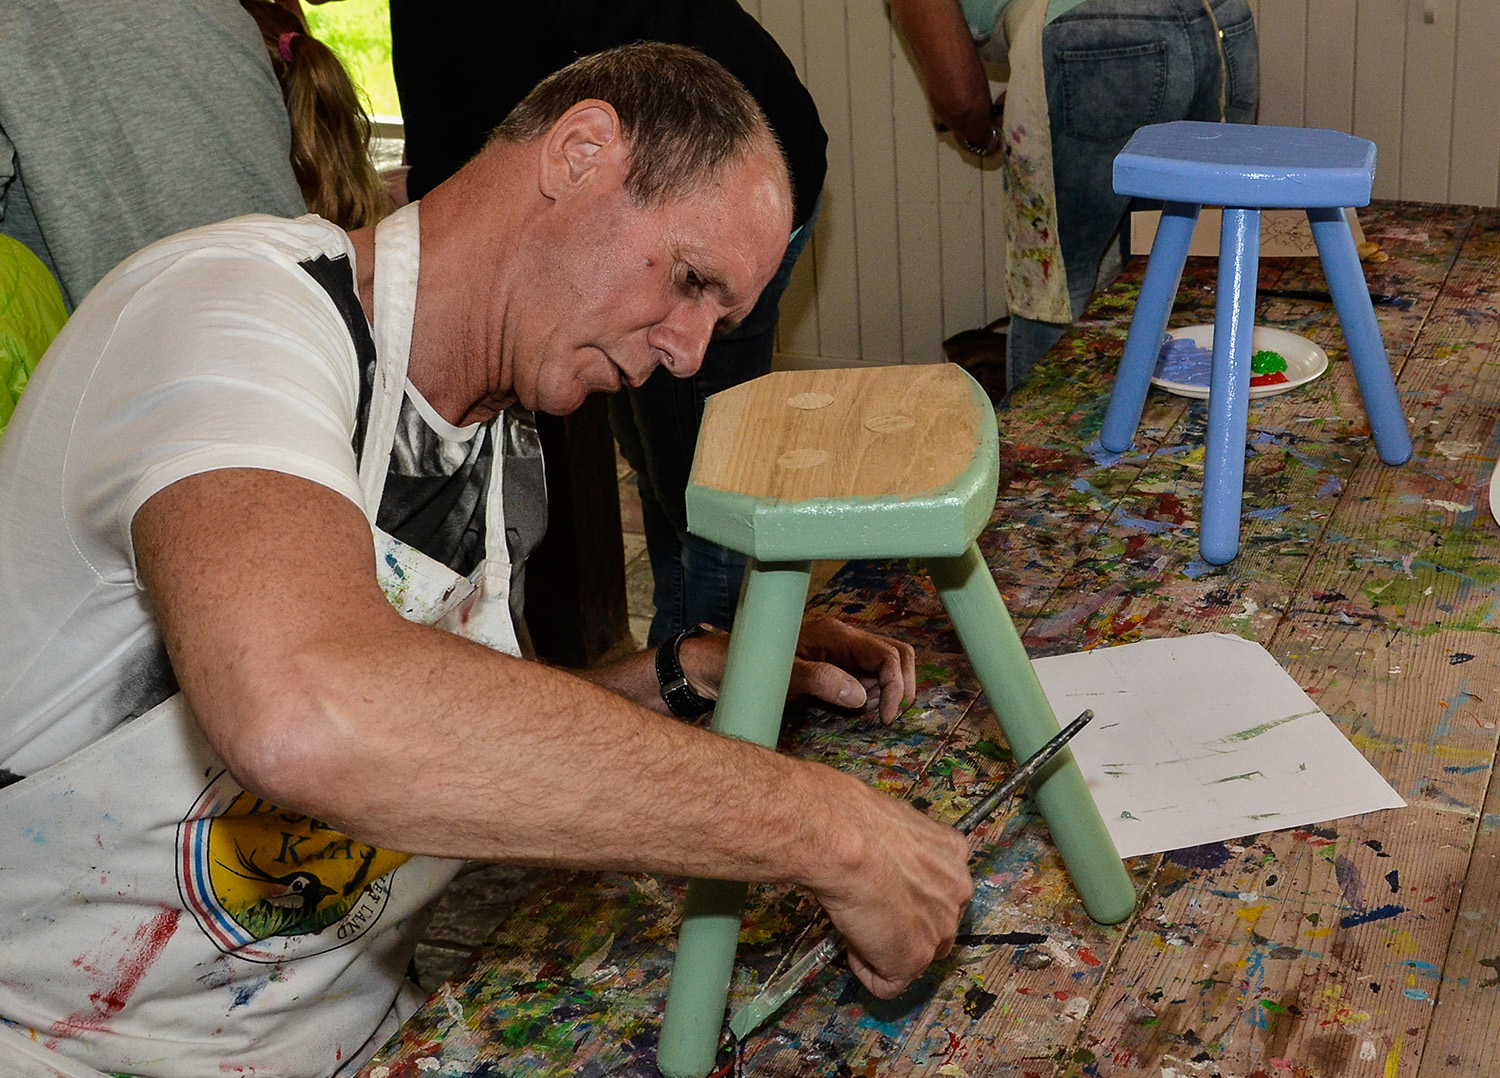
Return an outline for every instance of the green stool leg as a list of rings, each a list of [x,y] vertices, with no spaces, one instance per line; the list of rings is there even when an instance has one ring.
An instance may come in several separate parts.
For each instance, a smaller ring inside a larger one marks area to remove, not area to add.
[[[758,563],[753,557],[748,564],[713,724],[715,732],[773,748],[778,738],[810,577],[810,562]],[[667,1078],[701,1078],[713,1070],[720,1042],[747,887],[745,883],[695,878],[689,885],[658,1048],[658,1067]]]
[[[958,557],[927,559],[927,565],[962,644],[1017,759],[1033,754],[1060,728],[1032,667],[1027,653],[976,545]],[[1071,753],[1065,749],[1032,792],[1089,915],[1102,924],[1115,924],[1129,917],[1137,902],[1134,888]]]

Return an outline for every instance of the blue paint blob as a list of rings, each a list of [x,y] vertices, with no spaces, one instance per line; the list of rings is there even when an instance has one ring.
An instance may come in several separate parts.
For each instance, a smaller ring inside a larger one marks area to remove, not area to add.
[[[1354,927],[1358,925],[1391,918],[1401,913],[1406,912],[1406,908],[1395,904],[1389,904],[1370,911],[1348,915],[1340,919],[1340,926],[1344,928]]]
[[[1187,338],[1176,338],[1167,333],[1162,339],[1154,377],[1167,381],[1184,384],[1204,386],[1210,383],[1212,367],[1212,351],[1199,345]]]
[[[1169,852],[1168,859],[1173,863],[1189,868],[1216,869],[1225,864],[1231,857],[1231,853],[1223,843],[1210,843]]]

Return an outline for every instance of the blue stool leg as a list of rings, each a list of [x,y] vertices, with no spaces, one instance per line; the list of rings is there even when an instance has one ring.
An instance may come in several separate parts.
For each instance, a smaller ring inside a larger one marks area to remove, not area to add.
[[[1194,204],[1165,203],[1158,227],[1100,435],[1101,444],[1113,453],[1129,450],[1137,429],[1160,349],[1160,345],[1188,252],[1200,207]]]
[[[1379,456],[1388,466],[1404,463],[1412,454],[1410,435],[1397,395],[1386,352],[1351,233],[1342,208],[1315,208],[1306,210],[1342,329]]]
[[[1227,208],[1223,211],[1207,436],[1205,446],[1203,508],[1200,526],[1200,549],[1206,561],[1222,565],[1233,559],[1238,549],[1247,433],[1248,406],[1260,231],[1260,210]]]
[[[927,559],[928,569],[1013,753],[1019,760],[1033,753],[1060,729],[1001,596],[976,545],[972,544],[964,554],[955,557]],[[1134,888],[1072,754],[1065,749],[1032,786],[1034,797],[1089,916],[1103,924],[1116,924],[1127,918],[1137,905]]]
[[[810,562],[760,563],[752,558],[748,563],[713,724],[715,732],[773,748],[778,738],[810,577]],[[659,1041],[658,1067],[667,1078],[701,1078],[712,1071],[720,1042],[747,885],[731,881],[695,879],[689,885]]]

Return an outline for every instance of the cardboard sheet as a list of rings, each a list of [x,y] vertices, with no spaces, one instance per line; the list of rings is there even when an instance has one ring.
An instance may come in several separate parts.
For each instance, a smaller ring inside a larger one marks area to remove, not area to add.
[[[1261,219],[1260,257],[1315,257],[1317,252],[1305,211],[1288,209],[1263,210]],[[1189,256],[1219,256],[1222,210],[1217,207],[1204,207],[1200,213],[1190,245]],[[1161,215],[1158,210],[1134,211],[1130,214],[1129,248],[1132,254],[1145,254],[1150,252]],[[1356,244],[1364,242],[1365,238],[1357,216],[1353,209],[1345,209]]]
[[[1136,643],[1036,660],[1032,664],[1061,723],[1092,707],[1096,719],[1072,741],[1072,750],[1122,857],[1153,853],[1334,819],[1379,809],[1405,807],[1404,801],[1269,653],[1257,643],[1231,635],[1201,634]]]

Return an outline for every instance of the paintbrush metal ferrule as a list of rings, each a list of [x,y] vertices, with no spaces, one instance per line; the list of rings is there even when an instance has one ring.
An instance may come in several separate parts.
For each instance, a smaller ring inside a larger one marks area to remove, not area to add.
[[[819,972],[835,959],[845,948],[844,938],[836,931],[832,931],[807,951],[783,974],[773,979],[754,997],[738,1009],[730,1020],[729,1031],[735,1042],[740,1042],[762,1024]],[[1092,710],[1086,709],[1066,727],[1051,738],[954,825],[956,830],[966,835],[991,816],[1002,803],[1022,789],[1094,716]]]

